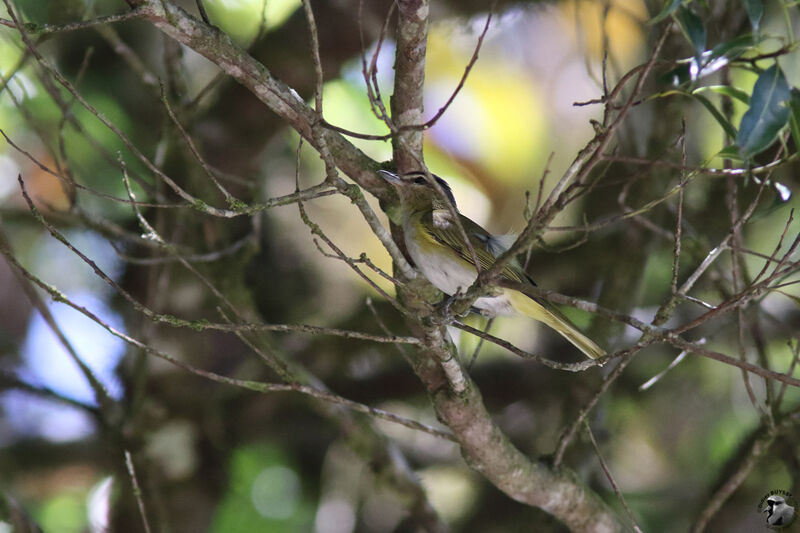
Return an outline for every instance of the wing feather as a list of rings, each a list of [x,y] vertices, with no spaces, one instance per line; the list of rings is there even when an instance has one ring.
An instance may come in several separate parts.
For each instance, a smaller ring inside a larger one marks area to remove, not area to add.
[[[469,263],[473,262],[469,249],[465,244],[456,225],[452,220],[452,215],[445,209],[434,211],[422,218],[422,228],[430,239],[456,252],[460,258]],[[504,250],[495,242],[493,237],[477,224],[468,218],[459,214],[460,221],[478,258],[482,271],[490,268],[494,263],[498,255]],[[504,267],[501,273],[502,277],[518,282],[527,283],[532,283],[515,260]]]

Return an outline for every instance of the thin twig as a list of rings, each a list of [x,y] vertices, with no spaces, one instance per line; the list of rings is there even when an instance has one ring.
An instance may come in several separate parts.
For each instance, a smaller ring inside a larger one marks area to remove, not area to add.
[[[22,288],[31,303],[37,310],[43,319],[70,357],[90,386],[94,395],[94,399],[106,415],[110,415],[110,411],[113,407],[114,402],[104,385],[89,366],[85,363],[58,324],[48,306],[34,289],[28,279],[22,275],[21,267],[14,257],[14,251],[0,223],[0,252],[11,266],[17,267],[14,271],[18,278]]]
[[[623,371],[633,358],[629,357],[620,361],[616,366],[611,373],[606,376],[598,390],[586,404],[582,407],[574,421],[562,432],[557,445],[553,460],[554,467],[559,467],[562,461],[567,447],[573,438],[579,428],[584,422],[587,416],[611,384],[621,375]]]
[[[493,17],[496,6],[496,0],[494,0],[489,8],[484,27],[479,37],[473,53],[456,87],[446,102],[436,113],[433,117],[420,126],[405,126],[400,128],[418,129],[428,129],[435,125],[438,120],[440,119],[450,106],[465,84],[470,72],[478,59],[479,53]]]
[[[652,69],[669,33],[667,28],[659,39],[647,63],[630,71],[617,85],[609,96],[613,100],[635,71],[639,74],[632,92],[622,109],[612,119],[610,109],[606,109],[603,122],[603,127],[597,134],[579,153],[551,191],[541,208],[528,222],[513,244],[495,260],[491,267],[482,271],[469,289],[451,307],[455,313],[467,311],[471,304],[499,279],[502,271],[517,255],[524,252],[535,240],[541,230],[562,209],[567,198],[562,193],[570,193],[565,189],[569,183],[583,183],[596,164],[602,159],[601,155],[630,109],[636,96],[642,91],[644,84]]]
[[[684,350],[679,353],[679,354],[666,368],[644,383],[638,387],[638,391],[646,391],[654,385],[664,377],[669,371],[675,367],[682,361],[683,361],[688,353],[688,351]],[[701,339],[702,342],[705,339]]]
[[[477,359],[486,338],[482,336],[479,339],[478,343],[474,350],[469,362],[466,367],[469,372],[474,365]],[[489,330],[493,323],[495,317],[491,317],[487,322],[483,330],[483,334],[488,334]]]
[[[760,425],[753,434],[755,437],[746,453],[742,454],[733,470],[710,498],[704,498],[705,504],[697,519],[690,529],[691,533],[702,533],[715,515],[729,497],[738,489],[761,459],[769,450],[773,444],[777,433],[764,425]]]
[[[71,244],[68,239],[46,220],[39,211],[31,199],[23,181],[20,177],[21,192],[35,218],[45,227],[51,235],[63,244],[86,264],[92,268],[95,274],[122,296],[137,310],[153,321],[174,326],[185,327],[197,330],[207,329],[232,332],[241,331],[272,331],[295,332],[338,336],[348,338],[393,343],[418,344],[419,340],[413,337],[385,337],[354,331],[300,324],[301,325],[249,323],[245,322],[233,325],[229,324],[220,324],[202,320],[184,320],[177,317],[165,314],[157,313],[141,303],[125,290],[109,276],[92,260]],[[187,261],[186,256],[181,255],[173,257],[177,261]],[[147,222],[147,227],[153,228]]]
[[[126,448],[124,453],[126,468],[129,475],[134,496],[135,497],[145,533],[150,533],[151,531],[147,512],[145,506],[142,493],[136,474],[131,454]]]
[[[675,232],[674,237],[672,275],[670,287],[673,295],[677,294],[677,289],[680,261],[683,218],[684,193],[686,174],[682,172],[680,184],[681,186],[678,195],[678,201]],[[682,131],[680,141],[682,160],[682,164],[685,165],[687,156],[686,151],[686,127],[685,120],[681,120]]]
[[[451,434],[415,421],[332,394],[304,385],[266,383],[232,378],[198,368],[163,351],[154,348],[115,328],[103,320],[87,308],[75,303],[52,286],[44,282],[21,265],[14,256],[10,254],[6,256],[14,267],[20,270],[24,276],[59,302],[67,305],[93,321],[114,336],[131,345],[149,354],[162,359],[188,372],[215,382],[261,393],[280,392],[296,392],[342,406],[354,411],[367,414],[448,440],[455,440]],[[5,249],[0,247],[0,253]]]
[[[234,254],[253,241],[253,235],[249,234],[223,249],[211,252],[199,254],[188,254],[183,256],[187,261],[195,263],[201,263],[214,262],[226,257]],[[116,245],[113,241],[109,241],[109,243],[120,258],[129,263],[140,265],[155,265],[175,262],[179,261],[174,256],[152,257],[147,257],[141,258],[128,255]]]
[[[223,195],[229,206],[241,205],[243,202],[234,197],[219,181],[210,167],[200,153],[191,137],[181,123],[173,110],[166,93],[165,87],[161,85],[161,100],[172,122],[178,130],[195,158],[214,185]]]
[[[313,222],[308,215],[302,201],[296,201],[302,222],[308,227],[312,234],[320,238],[330,249],[368,284],[377,292],[391,303],[394,307],[403,312],[402,305],[380,287],[361,270],[354,261],[347,256],[324,232],[319,225]],[[296,190],[299,190],[299,176],[296,176]],[[298,147],[298,154],[302,145],[302,141]]]
[[[363,251],[358,258],[350,257],[348,255],[347,259],[354,264],[364,264],[373,271],[396,286],[401,286],[405,284],[404,282],[392,276],[375,265]],[[331,253],[324,250],[317,239],[313,239],[313,242],[318,251],[325,257],[341,261],[348,262],[342,257],[335,253]]]
[[[763,368],[748,362],[737,359],[721,353],[706,349],[694,343],[685,340],[677,336],[670,336],[668,342],[674,346],[682,350],[686,350],[739,368],[748,372],[764,378],[774,380],[791,386],[800,388],[800,379],[794,378],[786,374],[780,373],[769,369]]]
[[[202,0],[195,0],[196,2],[197,7],[202,19],[205,23],[210,25],[211,24],[209,18]]]
[[[454,321],[451,325],[466,332],[476,336],[482,340],[487,340],[525,359],[533,360],[553,369],[575,372],[583,371],[599,365],[596,361],[587,359],[577,363],[563,363],[555,361],[543,356],[525,351],[517,347],[509,342],[494,336],[488,333],[458,321]]]
[[[41,170],[63,182],[70,186],[74,187],[78,190],[106,200],[124,204],[129,204],[131,200],[116,197],[110,194],[104,193],[70,180],[58,172],[50,168],[30,153],[19,146],[7,136],[4,130],[0,127],[0,134],[10,146],[23,155]],[[142,202],[137,202],[141,207],[170,209],[191,207],[187,204],[169,204]]]
[[[125,21],[133,19],[141,18],[143,15],[140,10],[135,9],[123,13],[98,17],[95,19],[84,21],[66,23],[57,25],[53,24],[31,25],[26,25],[25,28],[27,32],[37,35],[43,35],[75,31],[92,28],[96,26]],[[15,20],[0,19],[0,24],[11,28],[20,29],[19,22]]]
[[[586,431],[594,450],[608,481],[627,514],[633,524],[634,531],[638,533],[642,533],[635,516],[625,500],[623,495],[616,483],[604,459],[603,458],[588,421],[584,420],[584,427]]]
[[[215,216],[226,218],[236,217],[242,215],[242,211],[213,207],[189,193],[181,187],[158,167],[138,149],[124,132],[101,113],[84,98],[67,79],[62,76],[36,48],[22,29],[17,25],[18,29],[23,41],[42,67],[88,111],[119,138],[130,152],[136,156],[146,167],[158,176],[178,195],[199,211]],[[8,0],[3,0],[16,24],[18,22]]]
[[[791,339],[787,344],[792,354],[792,360],[787,371],[787,375],[792,375],[800,362],[800,340],[794,338],[794,346],[793,348]],[[779,391],[776,397],[775,404],[776,408],[779,409],[782,403],[785,392],[788,384],[782,383]]]
[[[36,396],[61,403],[87,412],[96,417],[101,417],[100,410],[94,406],[64,395],[44,385],[34,385],[8,371],[0,369],[0,390],[17,389]],[[15,354],[19,360],[23,360],[21,354]],[[29,283],[28,279],[24,279],[25,283]]]

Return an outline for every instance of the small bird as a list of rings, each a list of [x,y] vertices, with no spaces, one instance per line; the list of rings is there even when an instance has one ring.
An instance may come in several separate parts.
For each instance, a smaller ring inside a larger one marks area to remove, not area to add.
[[[771,495],[767,500],[763,512],[767,513],[767,524],[773,526],[788,525],[792,518],[795,510],[792,506],[788,505],[783,497],[778,495]]]
[[[380,174],[397,189],[400,200],[399,221],[404,232],[406,248],[413,261],[431,283],[447,295],[453,295],[470,287],[478,276],[470,250],[465,244],[446,201],[452,205],[483,270],[488,269],[511,244],[499,236],[493,236],[478,224],[457,212],[455,199],[447,182],[438,176],[432,175],[444,194],[440,194],[429,180],[426,173],[418,171],[400,175],[381,169]],[[582,333],[560,311],[544,300],[534,299],[519,291],[501,287],[496,295],[477,298],[473,305],[490,315],[506,315],[521,314],[542,322],[560,334],[590,358],[594,359],[604,356],[606,352]],[[535,285],[515,260],[505,266],[501,273],[502,278],[525,284]]]

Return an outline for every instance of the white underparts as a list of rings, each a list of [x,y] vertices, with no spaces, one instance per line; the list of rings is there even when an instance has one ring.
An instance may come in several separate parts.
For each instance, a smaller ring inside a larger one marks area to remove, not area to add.
[[[416,225],[412,223],[404,224],[404,231],[406,244],[409,254],[419,269],[432,284],[447,295],[453,295],[460,291],[465,292],[474,282],[477,277],[476,269],[457,257],[455,252],[442,250],[442,253],[436,253],[436,249],[441,245],[430,245],[434,250],[423,249],[418,243],[425,242],[426,237],[417,234]],[[502,294],[497,296],[478,298],[473,305],[491,315],[512,315],[514,311],[506,295]]]

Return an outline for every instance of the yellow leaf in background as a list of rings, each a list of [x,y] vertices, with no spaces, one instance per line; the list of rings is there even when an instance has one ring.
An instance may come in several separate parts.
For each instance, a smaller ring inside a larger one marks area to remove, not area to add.
[[[369,100],[362,85],[358,86],[346,80],[335,80],[326,83],[323,88],[324,116],[329,123],[354,131],[367,134],[383,135],[388,132],[387,126],[370,111]],[[379,161],[391,159],[391,144],[387,141],[364,140],[356,138],[347,139],[371,157]]]
[[[212,23],[218,26],[241,44],[248,43],[255,38],[262,26],[264,31],[268,31],[282,24],[301,4],[301,0],[205,0],[205,6]]]
[[[641,25],[649,16],[646,6],[641,0],[614,0],[609,2],[610,6],[604,23],[604,2],[583,0],[585,1],[567,2],[560,4],[563,26],[594,60],[602,60],[604,49],[603,40],[605,35],[608,39],[610,59],[615,62],[622,68],[626,68],[636,61],[641,51],[641,45],[643,37]]]
[[[535,168],[547,147],[546,118],[537,84],[511,61],[499,56],[484,48],[465,85],[448,110],[430,131],[430,141],[443,151],[463,160],[467,160],[482,166],[491,174],[508,181],[526,178],[531,168]],[[426,83],[426,107],[428,116],[432,116],[447,100],[455,89],[473,53],[476,37],[468,39],[451,39],[447,28],[433,27],[429,38],[428,71],[429,77]]]

